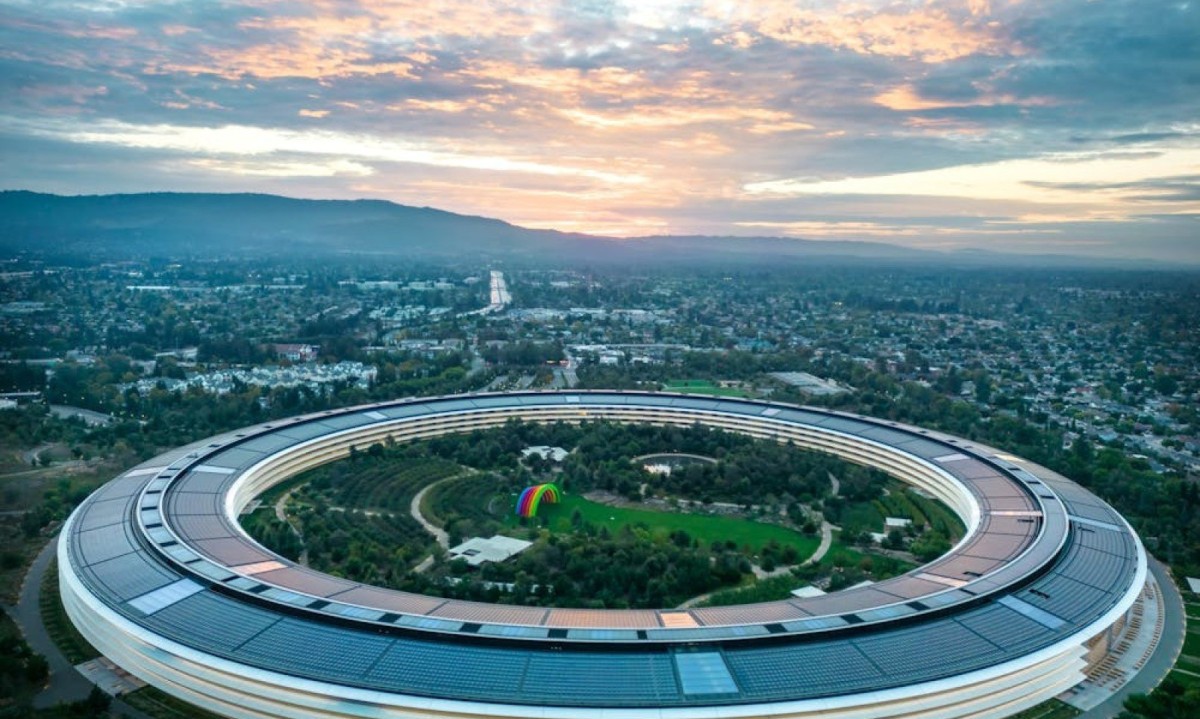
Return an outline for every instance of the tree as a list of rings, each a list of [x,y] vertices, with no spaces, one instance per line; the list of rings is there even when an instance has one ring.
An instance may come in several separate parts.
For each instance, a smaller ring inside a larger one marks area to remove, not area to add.
[[[1196,716],[1196,710],[1200,703],[1200,684],[1187,687],[1169,674],[1168,676],[1151,695],[1139,694],[1132,695],[1126,700],[1124,709],[1117,719],[1190,719]]]

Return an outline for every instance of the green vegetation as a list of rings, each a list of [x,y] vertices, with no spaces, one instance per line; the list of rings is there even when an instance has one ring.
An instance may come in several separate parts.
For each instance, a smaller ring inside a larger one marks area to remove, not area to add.
[[[131,706],[155,719],[220,719],[220,715],[215,714],[183,701],[152,686],[147,686],[133,692],[123,695],[121,699]]]
[[[1182,654],[1194,657],[1200,657],[1200,629],[1193,628],[1189,628],[1186,633],[1182,650]]]
[[[375,584],[393,586],[403,583],[402,576],[433,549],[433,540],[410,514],[410,503],[420,488],[464,471],[458,464],[434,458],[412,456],[409,448],[377,445],[363,452],[353,451],[347,460],[318,467],[291,480],[288,489],[272,493],[276,500],[293,490],[289,504],[299,535],[291,524],[277,520],[273,501],[241,519],[244,527],[257,540],[295,561],[307,549],[309,565],[319,570]]]
[[[36,654],[22,638],[19,630],[6,613],[0,612],[0,713],[3,713],[4,705],[3,697],[11,697],[16,703],[27,703],[40,688],[48,676],[48,667],[44,658]]]
[[[1042,703],[1011,716],[1010,719],[1072,719],[1080,715],[1081,711],[1057,699],[1052,699]]]
[[[832,456],[697,426],[681,428],[606,423],[535,425],[511,421],[503,427],[402,445],[380,444],[352,452],[349,459],[315,469],[270,493],[266,500],[286,500],[292,526],[275,518],[272,503],[242,520],[248,531],[268,545],[292,556],[306,549],[311,567],[379,585],[447,597],[542,606],[664,607],[719,590],[715,603],[785,597],[798,583],[785,580],[754,582],[752,563],[768,572],[802,563],[818,548],[816,506],[845,515],[869,517],[850,538],[861,543],[867,529],[881,529],[884,515],[913,517],[915,525],[896,541],[898,547],[949,544],[939,530],[958,536],[962,528],[945,507],[915,494],[910,495],[881,472],[852,465]],[[457,543],[469,537],[501,533],[528,538],[535,546],[507,562],[470,569],[464,561],[447,562],[409,512],[412,500],[425,487],[421,510]],[[851,547],[838,540],[823,563],[796,569],[799,583],[814,582],[834,590],[865,580],[877,581],[909,570],[911,562]],[[516,496],[525,486],[552,479],[567,491],[559,504],[544,504],[537,519],[521,519],[512,513]],[[678,463],[669,474],[651,474],[633,458],[656,454],[693,454],[704,451],[715,461]],[[568,456],[558,465],[535,456],[521,459],[521,450],[531,444],[571,447]],[[421,574],[408,571],[430,553],[436,560]],[[841,496],[830,498],[831,475],[840,478]]]
[[[53,642],[72,664],[77,664],[99,657],[100,653],[80,634],[68,617],[59,592],[57,565],[54,559],[47,568],[39,594],[39,604],[40,614],[45,627]]]
[[[757,394],[738,387],[723,387],[712,381],[692,379],[690,380],[669,380],[663,383],[662,389],[666,391],[691,394],[700,394],[729,397],[753,397]]]
[[[749,548],[751,554],[757,555],[770,545],[790,550],[784,562],[790,564],[810,556],[819,544],[819,540],[778,525],[762,523],[739,518],[680,512],[666,512],[605,505],[590,501],[577,495],[566,495],[558,505],[543,504],[540,510],[542,524],[557,532],[569,531],[577,513],[582,520],[616,533],[628,526],[646,526],[654,537],[665,537],[677,532],[684,532],[703,544],[731,542],[736,546]],[[514,515],[509,523],[515,525],[518,519]]]
[[[109,698],[99,689],[94,687],[88,697],[83,701],[36,710],[31,707],[32,700],[44,687],[49,675],[46,658],[34,653],[22,637],[19,629],[6,613],[0,611],[0,715],[6,719],[91,719],[108,716]]]
[[[1200,704],[1200,681],[1176,671],[1170,673],[1151,695],[1135,695],[1126,700],[1124,710],[1117,719],[1193,719],[1196,715],[1196,709]]]
[[[674,606],[693,596],[741,581],[750,571],[750,562],[733,542],[705,546],[680,530],[661,537],[643,525],[626,525],[616,534],[582,521],[568,534],[545,532],[532,547],[503,564],[484,564],[477,573],[470,573],[465,562],[457,560],[423,575],[413,575],[413,590],[458,598],[541,606],[608,608],[649,608]]]
[[[1181,654],[1178,659],[1177,668],[1183,669],[1195,673],[1200,674],[1200,657],[1189,656]]]
[[[366,510],[408,512],[412,499],[421,488],[464,471],[463,467],[451,461],[419,456],[407,447],[386,448],[378,443],[364,452],[352,451],[348,461],[332,463],[312,470],[296,478],[304,485],[303,496],[309,501],[324,501],[333,506]]]
[[[1182,686],[1186,689],[1200,689],[1200,677],[1178,670],[1169,671],[1167,678]],[[1157,698],[1157,694],[1152,694],[1151,699]]]
[[[512,500],[510,496],[515,487],[498,474],[474,472],[461,477],[441,482],[431,487],[423,499],[421,510],[426,519],[439,526],[447,532],[452,546],[471,536],[490,536],[502,530],[512,511]]]
[[[808,582],[800,578],[797,573],[788,573],[750,582],[742,586],[724,589],[713,593],[706,599],[696,605],[701,607],[718,606],[726,606],[771,601],[788,598],[792,590],[805,586]]]

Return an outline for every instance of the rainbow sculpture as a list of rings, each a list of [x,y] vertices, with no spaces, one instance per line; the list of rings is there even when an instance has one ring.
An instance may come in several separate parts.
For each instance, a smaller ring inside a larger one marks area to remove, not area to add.
[[[526,518],[534,517],[543,499],[550,503],[558,503],[560,496],[560,491],[554,483],[545,483],[528,487],[520,494],[516,508],[516,515]]]

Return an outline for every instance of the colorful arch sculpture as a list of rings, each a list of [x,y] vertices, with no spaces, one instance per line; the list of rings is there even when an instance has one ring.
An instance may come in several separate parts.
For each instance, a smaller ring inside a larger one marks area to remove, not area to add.
[[[561,495],[560,491],[554,483],[543,483],[526,488],[519,497],[516,508],[516,514],[521,517],[534,517],[540,505],[543,500],[550,503],[558,503]]]

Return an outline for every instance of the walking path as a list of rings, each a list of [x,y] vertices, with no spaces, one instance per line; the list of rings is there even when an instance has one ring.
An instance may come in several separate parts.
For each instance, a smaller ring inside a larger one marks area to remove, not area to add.
[[[823,520],[821,528],[821,542],[816,550],[803,564],[803,566],[811,565],[820,562],[830,549],[832,542],[832,531],[834,526]]]
[[[1156,608],[1159,613],[1154,627],[1143,626],[1148,631],[1157,633],[1157,643],[1150,647],[1140,643],[1137,651],[1129,652],[1126,657],[1133,660],[1135,666],[1129,667],[1127,681],[1113,690],[1106,700],[1086,710],[1078,719],[1113,719],[1121,713],[1125,699],[1136,693],[1149,693],[1162,681],[1171,670],[1182,647],[1184,632],[1184,610],[1181,596],[1166,567],[1153,558],[1149,557],[1150,570],[1156,583]],[[1069,703],[1073,703],[1066,695],[1058,697]]]
[[[822,539],[818,547],[811,556],[798,566],[805,566],[817,563],[824,557],[831,547],[833,526],[827,522],[823,522],[821,529]],[[766,572],[757,565],[752,565],[752,570],[758,580],[786,574],[791,571],[794,566],[784,566],[770,572]],[[708,599],[714,592],[710,592],[689,599],[676,607],[676,609],[688,609]]]
[[[276,502],[274,506],[274,511],[278,520],[288,525],[292,532],[300,542],[302,549],[297,561],[304,566],[308,566],[308,550],[303,535],[297,526],[291,522],[286,512],[286,505],[292,493],[297,490],[299,486],[290,489],[282,495]]]
[[[58,542],[56,538],[49,541],[36,557],[25,577],[20,593],[18,603],[14,608],[6,605],[5,609],[20,628],[26,641],[34,651],[46,658],[50,672],[49,681],[45,689],[33,699],[34,708],[49,707],[61,702],[74,702],[86,699],[93,685],[79,673],[54,643],[42,622],[39,600],[41,587],[46,572],[55,555]]]
[[[48,684],[33,700],[33,708],[46,708],[61,703],[77,702],[86,699],[95,685],[75,668],[52,640],[42,620],[39,601],[41,589],[46,572],[56,553],[58,538],[54,537],[41,550],[28,570],[21,588],[19,602],[15,607],[6,605],[4,609],[18,625],[26,641],[35,652],[46,658],[50,673]],[[133,719],[152,719],[148,715],[115,696],[109,708],[112,714]]]
[[[410,514],[426,531],[434,537],[438,545],[444,550],[449,549],[449,536],[444,530],[427,519],[421,512],[421,504],[428,491],[443,483],[476,473],[476,470],[468,470],[434,482],[421,489],[413,498],[410,504]],[[424,572],[432,566],[436,556],[431,554],[414,567],[415,572]]]
[[[439,546],[444,549],[449,549],[449,536],[445,531],[428,520],[421,512],[421,504],[428,491],[446,481],[462,476],[461,474],[432,483],[421,489],[413,498],[410,505],[411,516],[429,533],[433,535]]]

